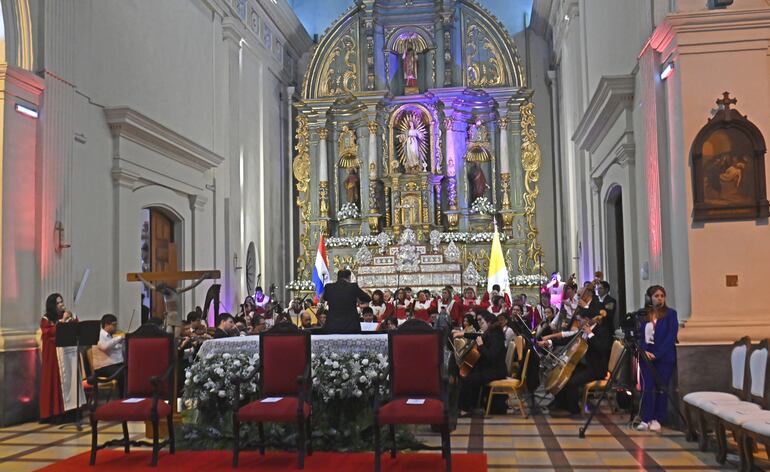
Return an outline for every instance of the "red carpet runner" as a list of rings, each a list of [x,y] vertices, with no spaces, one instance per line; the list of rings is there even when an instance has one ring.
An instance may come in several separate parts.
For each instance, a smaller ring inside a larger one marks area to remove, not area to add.
[[[207,472],[220,471],[233,471],[231,465],[232,453],[228,451],[181,451],[171,456],[166,450],[159,456],[158,467],[154,469],[149,467],[150,453],[145,450],[136,451],[126,455],[121,451],[103,450],[98,452],[96,465],[93,469],[88,466],[89,452],[78,455],[41,469],[47,472],[81,472],[89,470],[107,470],[111,471],[136,470],[182,470],[186,472],[203,471]],[[344,453],[316,452],[305,460],[305,471],[362,471],[373,470],[374,457],[372,453]],[[382,455],[382,471],[444,471],[444,463],[438,451],[429,453],[399,453],[395,459],[391,459],[388,453]],[[239,470],[280,471],[295,470],[297,453],[283,452],[269,452],[264,456],[260,456],[258,452],[249,451],[240,453]],[[486,454],[452,454],[453,470],[465,472],[487,471]]]

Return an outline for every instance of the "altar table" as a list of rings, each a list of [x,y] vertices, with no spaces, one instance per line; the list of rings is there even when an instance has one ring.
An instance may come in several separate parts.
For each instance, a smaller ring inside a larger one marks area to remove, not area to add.
[[[358,354],[369,353],[388,355],[388,334],[312,334],[311,339],[311,352],[317,355],[323,353],[335,353],[339,354],[350,353]],[[259,354],[259,336],[242,336],[208,340],[203,343],[198,353],[198,358],[204,358],[209,355],[226,353],[235,354]]]

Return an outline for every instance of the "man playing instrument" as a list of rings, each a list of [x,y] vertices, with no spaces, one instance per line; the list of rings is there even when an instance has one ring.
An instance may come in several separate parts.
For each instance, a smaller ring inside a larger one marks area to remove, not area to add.
[[[551,404],[551,416],[560,417],[579,414],[579,389],[590,381],[603,379],[607,373],[611,344],[611,323],[601,320],[606,314],[595,294],[593,284],[583,287],[578,299],[578,307],[575,313],[578,323],[574,323],[570,330],[557,332],[545,337],[538,344],[542,347],[549,347],[566,344],[577,336],[581,336],[588,344],[587,352],[562,390],[558,392],[555,399]]]

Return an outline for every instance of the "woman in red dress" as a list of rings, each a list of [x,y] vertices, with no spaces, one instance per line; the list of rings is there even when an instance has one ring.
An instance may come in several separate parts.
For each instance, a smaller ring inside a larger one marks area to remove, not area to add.
[[[52,422],[65,413],[59,366],[55,342],[56,334],[56,325],[61,322],[68,322],[74,319],[73,315],[65,310],[62,295],[55,293],[47,297],[45,312],[40,323],[42,334],[42,352],[41,375],[39,397],[40,422]]]

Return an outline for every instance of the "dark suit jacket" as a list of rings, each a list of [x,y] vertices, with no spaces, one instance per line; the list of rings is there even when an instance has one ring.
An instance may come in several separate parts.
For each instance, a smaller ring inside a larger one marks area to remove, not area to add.
[[[339,280],[336,282],[327,284],[322,295],[322,299],[328,303],[328,312],[326,324],[324,326],[326,333],[336,333],[340,334],[357,333],[361,333],[360,324],[360,320],[357,309],[357,300],[365,303],[371,300],[370,296],[365,292],[355,283]]]
[[[216,328],[213,337],[214,339],[218,339],[232,337],[227,332],[219,328]]]
[[[607,313],[607,321],[611,321],[612,329],[613,332],[619,328],[619,317],[617,311],[617,301],[612,296],[608,294],[601,303],[603,307]]]

